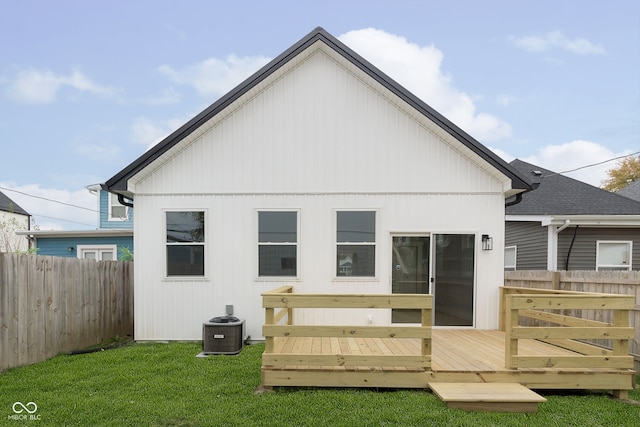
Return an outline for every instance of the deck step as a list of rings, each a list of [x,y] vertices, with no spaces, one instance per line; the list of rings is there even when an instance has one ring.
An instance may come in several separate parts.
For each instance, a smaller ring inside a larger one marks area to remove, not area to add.
[[[428,385],[437,396],[451,408],[456,408],[468,411],[515,412],[537,412],[539,402],[546,402],[546,399],[521,384],[515,383],[439,383],[433,382]]]

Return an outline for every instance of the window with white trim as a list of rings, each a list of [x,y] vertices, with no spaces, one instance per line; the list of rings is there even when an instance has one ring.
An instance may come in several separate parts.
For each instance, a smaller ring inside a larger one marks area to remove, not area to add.
[[[128,217],[128,207],[121,204],[118,200],[118,194],[109,193],[109,209],[108,207],[109,219],[111,221],[127,221]]]
[[[517,246],[506,246],[504,253],[504,267],[505,271],[516,271],[517,251]]]
[[[631,271],[632,267],[632,241],[596,241],[596,271],[615,270],[626,270]]]
[[[85,259],[93,259],[99,261],[113,261],[117,260],[117,245],[77,245],[77,257]]]
[[[205,211],[166,211],[166,273],[167,277],[178,276],[205,276]]]
[[[376,211],[337,211],[336,220],[336,246],[337,250],[336,269],[336,277],[343,277],[350,276],[355,277],[375,277],[376,271],[375,265],[376,251]]]
[[[258,277],[297,277],[298,242],[298,211],[258,211]]]

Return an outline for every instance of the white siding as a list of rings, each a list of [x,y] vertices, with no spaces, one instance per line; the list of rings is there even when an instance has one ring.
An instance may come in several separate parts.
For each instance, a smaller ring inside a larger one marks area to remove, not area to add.
[[[225,313],[225,304],[234,304],[236,316],[246,319],[247,331],[254,338],[260,338],[264,315],[259,294],[285,284],[292,284],[298,293],[387,293],[391,292],[391,233],[408,232],[435,233],[459,232],[476,234],[477,282],[476,326],[482,328],[496,328],[498,287],[502,282],[502,250],[504,226],[499,213],[503,203],[502,197],[442,195],[428,196],[402,195],[349,195],[276,196],[272,195],[234,196],[148,196],[136,198],[136,209],[145,220],[136,221],[135,246],[146,249],[136,251],[135,290],[136,340],[167,339],[200,339],[202,321]],[[255,218],[256,210],[269,208],[299,209],[300,231],[299,240],[298,279],[285,282],[257,279],[257,232]],[[347,281],[335,278],[335,209],[366,208],[377,209],[377,278]],[[185,282],[165,279],[165,250],[163,221],[164,209],[206,210],[206,241],[207,279]],[[368,314],[374,315],[374,324],[386,324],[390,313],[349,310],[333,313],[329,311],[317,311],[310,316],[299,312],[296,320],[306,323],[320,323],[324,322],[365,324]],[[480,234],[491,234],[496,250],[480,251]]]
[[[0,211],[0,252],[7,252],[24,251],[28,250],[28,243],[27,236],[19,236],[15,234],[16,231],[29,230],[29,217],[25,215],[13,213],[13,212]]]
[[[321,48],[284,68],[212,120],[130,181],[130,189],[135,192],[135,244],[136,250],[135,289],[135,338],[139,340],[200,340],[202,322],[225,312],[225,304],[235,305],[235,315],[246,320],[247,334],[260,339],[264,316],[259,293],[290,283],[297,292],[390,293],[391,232],[476,233],[476,328],[496,328],[498,289],[502,282],[504,235],[504,191],[510,180],[485,164],[475,154],[371,81],[368,77]],[[286,282],[257,280],[257,237],[255,211],[268,208],[297,209],[300,213],[298,280]],[[377,212],[377,277],[372,280],[335,280],[335,209],[374,208]],[[165,279],[164,209],[206,210],[206,279],[184,282]],[[330,311],[297,313],[298,323],[366,323],[367,315],[374,314],[374,324],[389,323],[389,313],[351,310],[337,314]],[[481,251],[480,234],[490,234],[494,239],[494,251]]]

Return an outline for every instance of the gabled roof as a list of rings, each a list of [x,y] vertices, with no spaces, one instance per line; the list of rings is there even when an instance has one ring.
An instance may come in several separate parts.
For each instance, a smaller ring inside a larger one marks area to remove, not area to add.
[[[10,198],[0,191],[0,211],[10,212],[12,213],[30,216],[30,214],[10,199]]]
[[[532,176],[534,171],[541,172],[539,187],[534,191],[523,194],[521,203],[506,208],[506,215],[640,215],[640,202],[593,186],[517,159],[509,163],[516,169],[525,175]]]
[[[630,198],[637,201],[640,201],[640,179],[637,179],[622,189],[617,192],[617,194]]]
[[[513,189],[524,191],[532,190],[531,183],[502,159],[421,100],[404,88],[322,28],[317,27],[299,41],[192,119],[108,180],[103,187],[107,191],[123,194],[131,197],[127,189],[127,181],[220,112],[306,49],[318,41],[323,42],[372,78],[436,124],[503,174],[511,179]]]

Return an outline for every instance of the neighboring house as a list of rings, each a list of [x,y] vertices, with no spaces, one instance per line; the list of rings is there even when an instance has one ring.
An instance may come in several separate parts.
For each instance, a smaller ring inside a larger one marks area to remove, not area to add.
[[[637,201],[640,201],[640,179],[636,179],[636,180],[632,182],[625,187],[618,191],[619,192],[615,193]]]
[[[234,315],[246,321],[246,332],[253,338],[261,338],[264,315],[260,294],[283,285],[293,285],[297,293],[434,293],[436,326],[451,325],[493,329],[497,328],[499,287],[503,280],[504,215],[506,198],[531,189],[531,183],[500,158],[321,28],[316,29],[106,182],[103,188],[133,200],[137,217],[135,224],[135,339],[140,340],[201,340],[202,322],[226,312],[226,305],[234,305]],[[296,310],[296,323],[378,324],[420,322],[419,314],[411,311],[357,310]]]
[[[14,202],[0,190],[0,252],[10,252],[25,251],[29,248],[28,241],[25,237],[15,234],[21,230],[29,230],[30,226],[30,214]]]
[[[541,183],[535,191],[524,194],[521,203],[506,208],[506,229],[505,270],[640,270],[640,202],[622,196],[519,160],[514,160],[510,164],[522,173],[536,178]]]
[[[97,196],[98,220],[99,228],[92,230],[34,230],[19,233],[30,236],[31,246],[38,249],[37,254],[42,255],[85,258],[108,261],[122,259],[122,248],[133,253],[133,209],[120,203],[115,195],[102,190],[100,185],[94,185],[86,188]]]

